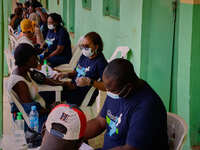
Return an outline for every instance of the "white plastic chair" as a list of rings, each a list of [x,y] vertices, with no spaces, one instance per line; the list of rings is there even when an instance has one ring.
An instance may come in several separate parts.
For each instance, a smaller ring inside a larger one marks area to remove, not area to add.
[[[8,32],[10,35],[14,35],[14,30],[11,25],[8,25]]]
[[[13,70],[15,65],[14,62],[14,58],[11,53],[9,49],[5,49],[7,50],[4,50],[4,54],[5,54],[8,67],[8,71],[10,75],[12,71]]]
[[[20,112],[21,112],[24,119],[27,125],[29,126],[30,124],[29,118],[22,105],[21,104],[19,99],[16,93],[15,93],[12,89],[10,93],[9,93],[13,102],[14,102]]]
[[[92,106],[88,106],[88,105],[93,94],[96,88],[93,87],[92,86],[86,95],[80,107],[82,111],[86,114],[87,118],[87,120],[88,120],[92,119],[95,115],[94,110],[93,112]]]
[[[184,143],[185,142],[188,130],[188,127],[184,119],[183,119],[177,115],[169,112],[167,114],[167,122],[168,132],[169,144],[170,150],[182,150]]]
[[[130,48],[126,46],[120,46],[118,47],[117,47],[113,54],[110,58],[109,60],[108,58],[108,62],[109,62],[115,59],[115,57],[116,59],[119,52],[121,54],[120,57],[121,58],[127,59],[127,55],[130,50]]]
[[[11,46],[11,50],[14,50],[15,48],[18,44],[17,39],[14,35],[13,33],[13,35],[9,34],[9,37]]]
[[[79,45],[84,37],[85,36],[82,36],[72,50],[73,54],[72,53],[72,57],[69,63],[70,64],[63,64],[59,66],[55,67],[54,66],[54,70],[56,70],[60,72],[69,72],[73,71],[78,62],[79,59],[82,53],[81,52]]]

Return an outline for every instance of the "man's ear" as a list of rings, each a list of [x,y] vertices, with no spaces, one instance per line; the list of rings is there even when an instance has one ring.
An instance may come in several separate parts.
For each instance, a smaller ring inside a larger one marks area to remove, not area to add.
[[[134,87],[132,83],[127,83],[121,91],[120,90],[119,96],[125,98],[130,94],[130,92],[134,90]]]

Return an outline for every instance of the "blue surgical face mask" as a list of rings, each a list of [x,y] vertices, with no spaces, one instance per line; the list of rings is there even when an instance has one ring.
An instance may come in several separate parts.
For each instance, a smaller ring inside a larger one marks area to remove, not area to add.
[[[107,96],[108,96],[114,99],[119,99],[120,98],[118,94],[115,94],[111,92],[107,91]]]

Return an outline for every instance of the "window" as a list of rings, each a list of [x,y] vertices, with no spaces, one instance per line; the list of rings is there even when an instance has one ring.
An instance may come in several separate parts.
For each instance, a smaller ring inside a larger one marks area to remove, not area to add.
[[[108,16],[115,17],[113,18],[120,19],[120,0],[103,0],[103,15]]]
[[[82,7],[87,9],[91,10],[91,0],[82,0]]]
[[[63,12],[62,16],[65,26],[69,32],[74,32],[75,14],[75,0],[63,0]]]

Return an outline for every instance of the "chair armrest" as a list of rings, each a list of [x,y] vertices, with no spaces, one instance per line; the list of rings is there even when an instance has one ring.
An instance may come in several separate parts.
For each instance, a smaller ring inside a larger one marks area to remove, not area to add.
[[[54,70],[61,72],[69,72],[74,70],[74,69],[71,65],[67,64],[64,64],[56,67],[54,67]]]
[[[61,86],[57,86],[43,85],[38,85],[38,91],[41,91],[39,92],[44,91],[62,91],[63,89],[63,87]]]

